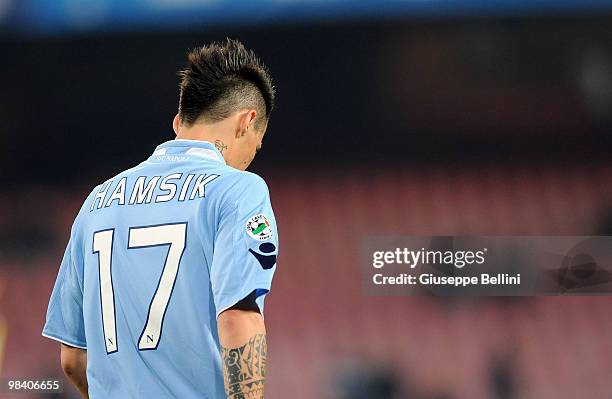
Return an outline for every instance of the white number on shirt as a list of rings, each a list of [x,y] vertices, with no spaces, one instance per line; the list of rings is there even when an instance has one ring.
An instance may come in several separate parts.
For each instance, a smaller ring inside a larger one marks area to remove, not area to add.
[[[114,235],[114,229],[95,232],[93,238],[93,254],[98,253],[99,265],[100,288],[101,306],[104,335],[107,353],[117,352],[116,330],[114,296],[111,271],[112,267],[112,247]]]
[[[168,251],[158,286],[149,306],[146,323],[140,336],[138,346],[139,350],[156,349],[161,336],[164,317],[172,292],[177,275],[181,258],[185,248],[187,223],[171,224],[130,228],[128,238],[128,249],[141,249],[152,247],[168,245]],[[114,294],[112,282],[112,252],[114,229],[94,232],[93,243],[93,252],[99,254],[100,288],[103,328],[107,353],[112,353],[118,350],[116,328]]]

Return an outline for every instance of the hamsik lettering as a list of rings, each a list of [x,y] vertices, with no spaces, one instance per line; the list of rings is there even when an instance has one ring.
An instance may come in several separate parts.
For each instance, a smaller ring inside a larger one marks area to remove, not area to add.
[[[108,181],[99,186],[91,204],[90,210],[106,208],[115,205],[131,205],[155,202],[156,203],[169,202],[178,196],[178,201],[191,200],[205,197],[205,186],[220,176],[213,174],[191,174],[175,173],[164,176],[141,176],[134,178],[123,177],[117,181],[113,180]]]

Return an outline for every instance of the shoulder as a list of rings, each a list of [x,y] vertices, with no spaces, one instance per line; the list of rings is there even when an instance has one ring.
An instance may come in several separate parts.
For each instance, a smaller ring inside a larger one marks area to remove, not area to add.
[[[233,179],[234,186],[239,189],[249,190],[256,189],[265,189],[267,192],[267,185],[264,179],[260,176],[254,173],[246,171],[239,171],[230,177]]]
[[[113,190],[119,188],[117,187],[121,182],[121,190],[126,190],[126,179],[130,178],[140,168],[145,164],[143,162],[112,176],[97,184],[90,190],[85,199],[77,217],[77,219],[91,212],[96,204],[96,201],[103,202],[106,194],[111,192]]]
[[[260,176],[252,172],[236,170],[232,168],[232,170],[227,173],[221,175],[221,180],[225,189],[229,193],[240,193],[246,191],[255,191],[262,190],[266,192],[268,191],[268,187],[264,179]]]
[[[222,187],[223,187],[221,195],[223,202],[239,202],[256,200],[268,197],[269,193],[268,187],[264,179],[258,175],[254,173],[246,171],[240,171],[233,169],[232,172],[225,174],[221,176]]]
[[[134,176],[139,176],[138,171],[146,165],[146,161],[138,164],[130,168],[124,170],[115,175],[112,176],[95,185],[88,195],[84,205],[87,205],[88,201],[91,202],[95,198],[96,194],[112,189],[123,179],[128,179]]]

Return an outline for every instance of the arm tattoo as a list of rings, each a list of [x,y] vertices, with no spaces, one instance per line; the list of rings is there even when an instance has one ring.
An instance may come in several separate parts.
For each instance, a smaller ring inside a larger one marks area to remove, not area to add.
[[[224,150],[228,148],[221,140],[215,140],[214,144],[219,151],[219,152],[223,153]]]
[[[265,334],[257,334],[252,336],[247,344],[237,348],[228,348],[222,347],[221,353],[224,372],[226,392],[228,399],[263,399],[266,363],[267,359],[267,343]]]

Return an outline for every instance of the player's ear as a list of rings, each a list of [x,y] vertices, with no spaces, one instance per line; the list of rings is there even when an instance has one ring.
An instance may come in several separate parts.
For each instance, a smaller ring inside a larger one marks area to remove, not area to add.
[[[248,110],[244,111],[240,114],[239,120],[239,124],[237,132],[236,137],[237,138],[244,136],[250,130],[254,130],[254,123],[257,116],[257,111],[253,109]]]
[[[173,125],[173,129],[176,135],[178,135],[178,131],[180,124],[180,119],[178,114],[176,114],[173,120],[172,127]]]

